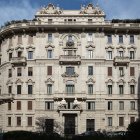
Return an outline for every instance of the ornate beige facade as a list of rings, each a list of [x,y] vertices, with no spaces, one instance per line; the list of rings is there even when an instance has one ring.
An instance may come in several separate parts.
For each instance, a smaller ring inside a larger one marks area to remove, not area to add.
[[[44,8],[37,12],[34,20],[12,21],[0,30],[0,104],[0,127],[2,131],[21,130],[37,131],[36,120],[39,117],[50,117],[50,123],[53,123],[53,119],[58,122],[63,126],[63,133],[68,134],[76,134],[92,129],[97,130],[118,131],[127,129],[129,123],[137,119],[139,115],[139,108],[138,104],[139,98],[139,90],[140,58],[140,23],[136,23],[136,20],[126,22],[123,20],[114,21],[116,20],[109,21],[105,20],[105,14],[98,6],[88,5],[86,7],[82,6],[80,10],[62,10],[58,7],[51,4]],[[12,98],[14,102],[10,102]]]

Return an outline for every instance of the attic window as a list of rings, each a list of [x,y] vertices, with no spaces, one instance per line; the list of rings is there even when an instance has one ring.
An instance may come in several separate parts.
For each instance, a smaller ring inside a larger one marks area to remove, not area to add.
[[[72,19],[68,19],[68,22],[72,22]]]
[[[48,19],[48,23],[52,23],[52,19]]]
[[[92,19],[88,19],[88,22],[92,22]]]

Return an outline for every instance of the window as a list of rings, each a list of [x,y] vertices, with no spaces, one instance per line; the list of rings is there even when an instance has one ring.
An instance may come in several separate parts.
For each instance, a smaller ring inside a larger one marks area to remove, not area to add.
[[[33,35],[29,35],[28,38],[28,44],[33,44]]]
[[[8,102],[8,110],[11,110],[11,102]]]
[[[119,53],[119,57],[123,57],[124,56],[124,52],[122,51],[117,52]]]
[[[11,61],[12,57],[12,53],[9,53],[9,61]]]
[[[52,94],[52,84],[47,84],[47,94]]]
[[[47,75],[52,75],[52,66],[47,66]]]
[[[92,42],[93,40],[92,33],[88,33],[88,42]]]
[[[8,117],[8,126],[11,126],[11,117]]]
[[[108,85],[108,95],[112,95],[112,85]]]
[[[130,104],[130,108],[131,110],[135,110],[135,101],[131,101]]]
[[[108,38],[108,42],[109,44],[112,43],[112,35],[108,35],[107,38]]]
[[[93,66],[88,66],[88,75],[93,75]]]
[[[48,42],[52,42],[52,34],[50,32],[48,35]]]
[[[123,43],[123,35],[119,35],[119,43]]]
[[[27,117],[27,120],[28,124],[26,125],[31,126],[32,126],[32,117]]]
[[[52,23],[52,19],[48,19],[48,22],[49,24]]]
[[[53,57],[52,52],[52,50],[48,50],[47,53],[47,58],[52,58]]]
[[[130,57],[131,61],[133,59],[135,59],[135,55],[134,51],[130,51]]]
[[[17,101],[17,110],[21,110],[21,101]]]
[[[95,120],[93,119],[87,119],[86,122],[86,130],[89,131],[94,131],[95,129]]]
[[[8,94],[12,94],[12,86],[8,86]]]
[[[17,94],[21,94],[21,85],[17,85]]]
[[[112,60],[112,51],[107,51],[107,59]]]
[[[73,84],[70,84],[66,85],[66,93],[70,94],[73,93],[74,93],[75,87]]]
[[[108,117],[108,126],[112,126],[112,117]]]
[[[17,56],[17,57],[21,57],[22,55],[22,51],[18,51]]]
[[[21,68],[17,68],[17,76],[22,76],[22,69]]]
[[[112,101],[108,101],[108,110],[112,110]]]
[[[28,51],[28,59],[33,59],[33,51]]]
[[[119,85],[119,94],[124,94],[124,89],[123,85]]]
[[[74,67],[66,67],[66,74],[70,76],[73,75],[74,75]]]
[[[17,117],[17,126],[21,126],[21,117]]]
[[[95,110],[95,102],[88,102],[86,103],[87,109],[88,110]]]
[[[130,94],[135,94],[135,85],[130,85]]]
[[[112,67],[108,67],[108,76],[112,76]]]
[[[93,50],[88,50],[88,58],[93,58]]]
[[[124,117],[119,117],[119,126],[124,126]]]
[[[33,85],[28,85],[28,94],[32,94],[33,91],[32,86]]]
[[[134,35],[130,35],[130,43],[133,44],[134,44]]]
[[[88,94],[93,94],[93,84],[89,84],[88,87]]]
[[[18,44],[22,44],[22,35],[18,35]]]
[[[130,76],[135,76],[135,68],[134,67],[130,67]]]
[[[32,67],[28,67],[28,76],[33,76],[33,68]]]
[[[131,123],[135,122],[135,117],[130,117],[130,123]]]
[[[45,110],[53,110],[54,108],[54,103],[49,101],[46,101],[45,104]]]
[[[124,110],[124,103],[125,102],[121,101],[119,103],[119,110]]]
[[[32,101],[28,101],[28,110],[32,110]]]
[[[123,77],[124,75],[124,71],[123,67],[119,67],[119,73],[120,77]]]
[[[88,19],[88,22],[91,23],[92,23],[92,19]]]
[[[12,77],[12,69],[9,69],[8,72],[8,76],[9,78]]]

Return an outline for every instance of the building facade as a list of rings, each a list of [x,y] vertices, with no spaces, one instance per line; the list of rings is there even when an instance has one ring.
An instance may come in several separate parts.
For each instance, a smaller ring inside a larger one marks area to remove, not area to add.
[[[0,33],[0,103],[0,127],[2,131],[23,130],[36,131],[38,128],[36,124],[37,118],[50,118],[46,122],[46,131],[51,128],[54,121],[59,122],[63,129],[63,134],[76,134],[81,133],[87,130],[100,130],[115,131],[126,130],[129,123],[135,121],[139,116],[139,91],[140,57],[140,24],[135,20],[113,20],[109,21],[105,20],[105,13],[97,6],[90,4],[86,6],[82,6],[80,10],[62,10],[52,4],[50,4],[37,12],[33,20],[12,21],[1,28]],[[13,102],[4,99],[10,99],[13,98]]]

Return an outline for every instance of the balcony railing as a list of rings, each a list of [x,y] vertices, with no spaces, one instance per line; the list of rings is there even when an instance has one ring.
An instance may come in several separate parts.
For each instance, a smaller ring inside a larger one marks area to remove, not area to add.
[[[4,95],[0,95],[0,104],[3,104],[8,102],[12,102],[14,99],[14,95],[12,94],[2,94]]]
[[[128,66],[130,62],[130,58],[128,57],[124,57],[116,56],[114,59],[114,65],[117,66]]]
[[[26,57],[13,57],[11,60],[12,67],[13,66],[26,66],[27,61],[26,63]]]
[[[77,55],[62,55],[59,57],[59,61],[60,65],[64,65],[71,64],[80,65],[81,63],[81,56]]]

